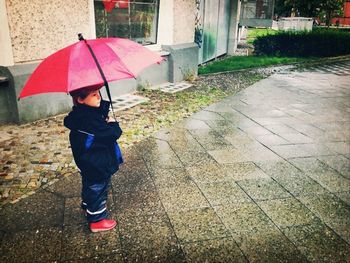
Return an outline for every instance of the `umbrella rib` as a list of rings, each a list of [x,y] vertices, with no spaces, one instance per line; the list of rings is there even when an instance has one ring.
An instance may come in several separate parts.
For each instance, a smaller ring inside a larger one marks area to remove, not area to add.
[[[120,64],[122,65],[125,71],[122,73],[127,73],[133,76],[133,78],[136,78],[135,74],[129,70],[128,69],[128,68],[125,63],[124,63],[119,55],[107,44],[105,45],[117,56],[118,56]]]

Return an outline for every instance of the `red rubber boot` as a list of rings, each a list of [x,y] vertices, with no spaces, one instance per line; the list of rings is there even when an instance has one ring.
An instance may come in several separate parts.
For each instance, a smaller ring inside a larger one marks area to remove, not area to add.
[[[90,229],[92,232],[96,232],[107,231],[113,229],[117,224],[118,223],[114,220],[104,219],[103,220],[96,222],[90,223]]]

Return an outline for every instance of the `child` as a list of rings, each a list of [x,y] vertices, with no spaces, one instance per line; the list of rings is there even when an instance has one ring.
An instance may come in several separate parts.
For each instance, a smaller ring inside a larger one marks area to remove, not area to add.
[[[81,172],[82,180],[82,207],[85,211],[89,226],[92,232],[106,231],[114,228],[118,222],[107,219],[107,208],[106,204],[111,176],[119,169],[119,165],[122,161],[119,147],[116,141],[121,135],[122,131],[117,121],[108,117],[110,103],[101,99],[99,90],[102,86],[94,86],[77,90],[70,93],[73,99],[74,105],[72,110],[64,120],[64,125],[71,130],[70,135],[70,142],[74,159]]]

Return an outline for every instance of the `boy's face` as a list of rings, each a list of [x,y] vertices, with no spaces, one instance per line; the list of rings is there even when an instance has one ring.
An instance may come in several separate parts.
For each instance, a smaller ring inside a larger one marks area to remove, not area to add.
[[[84,104],[93,107],[98,107],[100,106],[101,98],[100,93],[99,95],[99,90],[95,90],[90,93],[89,94],[86,98],[82,99],[83,98],[78,98],[78,101],[80,104]]]

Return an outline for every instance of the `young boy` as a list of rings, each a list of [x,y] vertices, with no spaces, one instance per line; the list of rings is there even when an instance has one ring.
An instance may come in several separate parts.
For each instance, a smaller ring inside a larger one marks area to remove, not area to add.
[[[72,110],[64,120],[64,125],[71,130],[70,135],[70,142],[74,159],[81,172],[82,180],[82,207],[85,211],[89,226],[92,232],[97,232],[111,230],[116,226],[117,222],[114,220],[107,219],[108,216],[106,203],[111,176],[119,169],[119,165],[122,161],[119,147],[116,141],[121,136],[122,132],[117,121],[108,117],[110,103],[101,99],[99,91],[100,85],[95,87],[83,88],[70,93],[73,99],[74,105]]]

